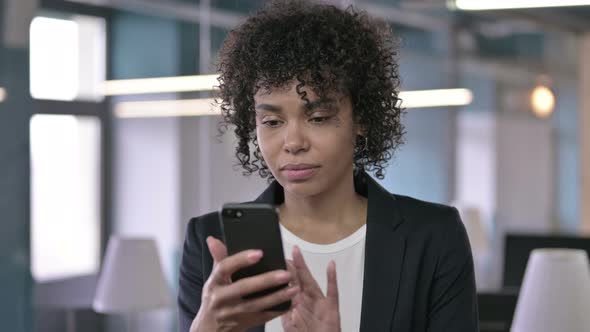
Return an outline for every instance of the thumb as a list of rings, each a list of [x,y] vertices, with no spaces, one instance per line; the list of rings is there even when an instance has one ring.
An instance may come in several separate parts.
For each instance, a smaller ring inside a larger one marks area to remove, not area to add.
[[[228,255],[227,253],[227,249],[224,243],[212,236],[208,236],[206,240],[208,247],[209,250],[214,260],[214,263],[218,263]]]

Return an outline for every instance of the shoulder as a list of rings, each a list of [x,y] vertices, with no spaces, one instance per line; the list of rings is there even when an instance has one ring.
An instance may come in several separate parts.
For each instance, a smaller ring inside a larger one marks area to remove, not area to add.
[[[200,216],[191,218],[188,223],[186,231],[187,237],[193,234],[203,241],[209,236],[213,236],[217,238],[217,239],[221,239],[222,235],[222,231],[220,223],[219,215],[219,211],[213,211],[208,213],[207,213]],[[256,203],[256,201],[249,200],[251,201],[243,201],[236,204],[247,204]]]
[[[431,227],[435,228],[446,227],[456,227],[462,225],[459,214],[456,208],[446,205],[425,201],[407,196],[392,194],[396,202],[402,216],[405,221],[420,227]]]
[[[211,212],[197,217],[191,218],[187,225],[186,234],[187,237],[193,237],[197,239],[201,242],[205,240],[209,236],[213,236],[219,239],[221,235],[221,231],[218,218],[218,212]]]
[[[422,242],[426,246],[437,251],[440,250],[451,250],[454,248],[459,248],[463,251],[467,250],[469,246],[469,241],[465,227],[456,208],[446,205],[425,201],[410,197],[401,195],[393,195],[403,220],[401,227],[408,237],[415,241]]]
[[[394,195],[404,219],[399,228],[406,236],[406,252],[405,257],[412,263],[407,266],[419,266],[419,270],[415,274],[415,280],[421,280],[427,305],[425,311],[428,317],[428,325],[432,331],[478,331],[477,310],[477,302],[473,261],[467,233],[456,208],[450,206],[428,202],[405,196]]]
[[[191,218],[188,223],[187,228],[187,233],[192,233],[200,237],[204,240],[208,236],[213,236],[219,239],[222,233],[219,216],[219,211],[214,211],[207,213],[200,216]],[[254,201],[244,201],[237,204],[245,204],[254,203]]]

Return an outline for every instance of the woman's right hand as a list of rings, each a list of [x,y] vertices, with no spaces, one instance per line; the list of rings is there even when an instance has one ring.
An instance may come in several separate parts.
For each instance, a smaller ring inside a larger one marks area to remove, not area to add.
[[[206,242],[214,260],[213,270],[203,288],[200,308],[191,326],[190,332],[231,331],[237,331],[241,332],[255,326],[260,325],[284,313],[279,311],[263,311],[269,308],[292,299],[299,291],[298,287],[288,287],[259,298],[251,299],[242,299],[246,295],[272,287],[288,283],[292,277],[290,272],[282,270],[273,271],[247,278],[241,279],[233,283],[229,280],[233,273],[243,268],[257,263],[262,257],[263,253],[259,250],[246,250],[230,256],[227,255],[227,250],[224,244],[214,237],[208,237]]]

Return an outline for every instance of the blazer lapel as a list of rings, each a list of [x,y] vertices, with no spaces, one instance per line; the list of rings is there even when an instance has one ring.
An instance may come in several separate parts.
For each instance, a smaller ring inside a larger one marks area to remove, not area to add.
[[[281,204],[284,200],[284,192],[282,186],[274,179],[269,185],[254,201],[258,203],[266,203],[276,205]]]
[[[387,326],[386,332],[391,325],[396,305],[405,247],[405,239],[394,231],[402,221],[401,215],[394,197],[371,178],[366,176],[368,195],[367,230],[366,237],[364,277],[360,328],[360,332],[369,332],[384,331],[383,327]]]

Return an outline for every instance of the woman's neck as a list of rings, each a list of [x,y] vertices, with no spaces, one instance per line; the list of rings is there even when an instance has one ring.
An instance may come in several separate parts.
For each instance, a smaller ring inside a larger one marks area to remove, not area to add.
[[[284,203],[280,207],[280,214],[281,224],[299,237],[309,242],[318,243],[333,243],[350,235],[366,222],[367,199],[355,192],[353,177],[351,176],[329,191],[309,197],[290,195],[286,190]]]

